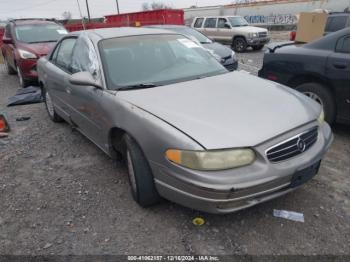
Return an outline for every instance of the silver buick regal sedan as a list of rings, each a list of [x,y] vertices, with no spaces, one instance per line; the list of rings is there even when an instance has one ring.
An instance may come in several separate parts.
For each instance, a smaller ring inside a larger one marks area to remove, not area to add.
[[[230,213],[272,199],[292,191],[311,179],[317,174],[321,161],[333,139],[331,129],[325,121],[321,106],[307,97],[291,89],[269,81],[263,80],[244,72],[228,72],[211,54],[181,34],[158,29],[134,28],[115,28],[72,33],[61,39],[50,54],[39,61],[38,71],[49,117],[56,122],[64,120],[77,129],[110,156],[114,158],[125,157],[132,194],[136,202],[143,206],[154,205],[161,197],[194,209],[214,213]]]

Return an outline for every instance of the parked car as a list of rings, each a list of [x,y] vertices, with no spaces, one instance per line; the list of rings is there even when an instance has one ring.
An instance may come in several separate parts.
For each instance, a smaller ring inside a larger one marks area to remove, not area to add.
[[[333,12],[335,13],[330,13],[329,17],[328,17],[325,29],[325,35],[341,30],[347,27],[350,27],[350,12]],[[291,41],[295,41],[296,37],[296,30],[290,32],[290,39]]]
[[[180,33],[188,37],[199,44],[212,53],[219,62],[223,65],[230,71],[237,70],[238,66],[238,61],[235,52],[229,48],[219,43],[213,41],[201,33],[194,29],[190,28],[186,26],[170,25],[155,25],[151,26],[146,26],[149,28],[153,28],[164,29]]]
[[[270,40],[269,34],[267,29],[257,27],[249,26],[248,22],[244,18],[240,16],[222,16],[214,17],[198,17],[194,18],[192,25],[193,28],[201,32],[210,38],[219,41],[231,44],[232,48],[237,52],[244,52],[248,47],[252,47],[255,50],[261,50]]]
[[[324,122],[321,106],[307,97],[291,89],[239,71],[230,72],[205,50],[184,36],[164,30],[141,28],[112,28],[72,33],[61,39],[49,55],[40,59],[38,65],[39,80],[42,88],[49,117],[55,122],[65,120],[86,136],[111,157],[123,155],[126,159],[132,195],[141,206],[154,205],[162,197],[194,209],[216,213],[228,213],[266,201],[292,191],[316,175],[323,157],[332,142],[331,128]]]
[[[3,43],[1,50],[3,56],[6,69],[9,74],[18,74],[18,76],[21,87],[25,87],[34,81],[37,81],[37,72],[36,68],[37,60],[48,53],[60,37],[67,33],[66,29],[61,25],[51,20],[39,19],[19,19],[15,20],[11,20],[5,27],[5,33],[3,37]]]
[[[350,123],[350,27],[324,37],[311,43],[297,46],[289,44],[278,44],[274,47],[271,46],[269,52],[265,53],[263,66],[259,73],[260,77],[266,78],[291,87],[305,94],[319,103],[324,107],[326,120],[330,123],[337,121],[345,123]]]

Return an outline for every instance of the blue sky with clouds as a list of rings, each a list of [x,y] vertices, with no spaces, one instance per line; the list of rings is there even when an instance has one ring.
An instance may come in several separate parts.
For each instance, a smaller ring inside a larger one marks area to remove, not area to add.
[[[77,7],[77,0],[0,0],[0,19],[15,18],[38,17],[50,17],[61,18],[64,11],[70,11],[76,19],[79,17],[79,11]],[[116,0],[88,0],[92,17],[98,17],[109,14],[112,14],[116,12]],[[155,2],[163,2],[177,8],[189,7],[189,6],[197,4],[201,6],[224,4],[229,4],[233,0],[159,0]],[[143,3],[148,2],[152,2],[154,1],[140,0],[119,0],[121,12],[127,12],[140,11]],[[83,14],[86,17],[86,9],[85,0],[78,0],[82,8]]]

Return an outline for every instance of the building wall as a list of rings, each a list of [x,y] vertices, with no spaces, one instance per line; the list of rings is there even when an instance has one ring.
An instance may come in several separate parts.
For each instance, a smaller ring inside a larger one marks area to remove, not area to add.
[[[216,6],[184,9],[185,13],[185,18],[186,24],[191,24],[194,17],[199,16],[235,15],[244,16],[249,23],[260,25],[290,25],[296,23],[296,15],[301,12],[308,12],[317,9],[324,9],[337,12],[350,11],[350,0],[268,0],[254,3],[240,4],[224,6]]]

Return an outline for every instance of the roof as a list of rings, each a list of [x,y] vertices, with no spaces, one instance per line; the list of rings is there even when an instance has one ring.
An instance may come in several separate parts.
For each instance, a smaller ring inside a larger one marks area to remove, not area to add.
[[[162,28],[166,29],[177,28],[189,28],[188,26],[182,25],[150,25],[148,26],[144,26],[144,28],[157,28],[162,29]]]
[[[79,35],[82,33],[92,34],[99,37],[101,39],[106,39],[119,37],[123,37],[139,35],[143,35],[162,34],[170,34],[175,33],[166,30],[151,28],[126,27],[121,27],[119,28],[112,28],[94,29],[82,31],[79,31],[71,33],[71,35]]]

